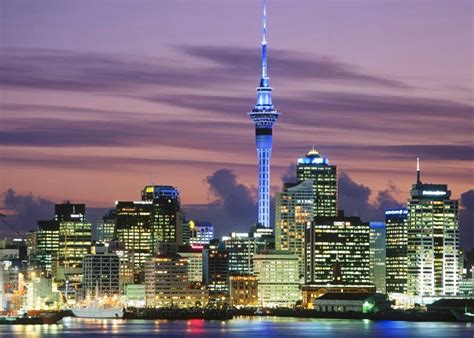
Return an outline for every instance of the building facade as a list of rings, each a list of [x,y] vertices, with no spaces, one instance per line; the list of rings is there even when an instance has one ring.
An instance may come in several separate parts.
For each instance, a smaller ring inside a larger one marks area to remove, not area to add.
[[[229,298],[229,252],[219,247],[218,242],[216,241],[212,241],[208,248],[203,250],[203,281],[209,290],[209,301],[218,304],[228,304]]]
[[[299,263],[298,256],[286,251],[277,251],[273,250],[254,255],[254,270],[258,285],[258,292],[259,306],[264,307],[294,307],[301,298],[301,292],[299,288]]]
[[[313,210],[314,216],[325,217],[334,217],[338,215],[337,204],[337,167],[334,165],[330,165],[328,159],[323,157],[313,148],[305,157],[298,159],[297,168],[297,179],[298,183],[308,180],[312,180],[313,184],[314,201]]]
[[[407,225],[408,211],[405,207],[400,209],[391,209],[385,211],[386,237],[386,292],[389,294],[406,294],[407,290]]]
[[[337,273],[340,277],[337,283],[343,285],[366,285],[370,284],[370,231],[369,224],[363,222],[357,217],[345,217],[342,213],[337,217],[315,217],[314,221],[306,227],[305,252],[305,283],[318,284],[328,284],[334,282],[334,274]]]
[[[258,307],[258,286],[257,277],[252,275],[231,275],[229,285],[230,283],[230,304],[232,307],[243,308],[251,308]]]
[[[412,186],[408,203],[407,248],[407,291],[409,295],[422,297],[429,296],[453,296],[458,294],[462,265],[459,242],[458,201],[451,199],[451,193],[445,184],[426,184],[421,182],[419,167],[417,174],[417,183]]]
[[[100,252],[102,253],[85,255],[83,259],[83,276],[82,287],[85,293],[98,297],[118,295],[120,294],[120,264],[119,257],[115,254],[108,254]]]
[[[149,258],[147,259],[145,267],[145,283],[146,305],[150,307],[178,307],[182,308],[198,306],[204,306],[207,304],[208,294],[207,289],[201,285],[197,285],[190,283],[187,277],[187,260],[179,255],[175,254],[167,254]]]
[[[306,225],[314,219],[314,201],[315,195],[313,181],[309,179],[297,184],[285,184],[282,192],[276,194],[275,247],[276,250],[288,251],[298,256],[300,263],[300,275],[303,276],[304,272],[304,254],[305,250],[304,246],[305,232]]]
[[[375,285],[377,292],[384,294],[386,293],[386,232],[385,223],[381,222],[370,222],[370,282]]]

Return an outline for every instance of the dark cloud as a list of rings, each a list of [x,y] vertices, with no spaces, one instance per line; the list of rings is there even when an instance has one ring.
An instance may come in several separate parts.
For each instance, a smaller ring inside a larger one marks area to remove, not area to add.
[[[369,199],[372,192],[370,188],[362,184],[359,184],[351,179],[347,173],[340,171],[338,179],[339,209],[344,210],[346,215],[358,216],[365,221],[384,221],[384,210],[391,208],[397,208],[402,206],[393,196],[393,193],[397,191],[395,187],[391,186],[386,190],[378,192],[374,203],[370,203]]]
[[[461,246],[466,250],[470,249],[474,249],[474,188],[461,194],[460,199],[460,203],[461,207],[460,212],[460,236]]]
[[[355,66],[339,62],[333,58],[326,56],[322,56],[299,52],[284,50],[271,50],[271,59],[270,70],[274,77],[290,79],[307,79],[327,82],[327,80],[356,82],[365,84],[401,88],[405,88],[408,86],[400,81],[366,74],[360,71]],[[228,48],[217,46],[179,46],[178,49],[183,51],[188,55],[211,61],[223,68],[223,71],[230,74],[244,74],[253,75],[259,66],[259,51],[254,48]]]
[[[43,89],[63,91],[96,92],[122,92],[129,91],[132,87],[149,85],[170,87],[181,86],[191,86],[197,83],[205,70],[197,69],[190,72],[183,66],[178,67],[170,61],[156,58],[143,58],[106,54],[31,48],[2,48],[0,52],[0,85],[15,88]]]
[[[294,163],[292,163],[287,169],[283,175],[282,176],[282,182],[285,183],[292,183],[296,182],[297,179],[296,174],[296,164]]]
[[[230,48],[223,46],[181,46],[176,49],[189,56],[209,61],[210,65],[187,65],[180,61],[179,66],[172,60],[156,58],[145,58],[96,53],[33,48],[0,48],[0,86],[15,88],[42,89],[65,91],[120,93],[130,92],[133,87],[149,86],[191,88],[205,84],[211,87],[219,87],[224,83],[232,85],[242,81],[254,80],[259,68],[259,52],[251,48]],[[275,70],[275,75],[282,79],[305,79],[343,82],[355,82],[370,85],[405,88],[405,84],[399,81],[363,73],[354,66],[342,63],[331,58],[289,51],[279,50],[272,57],[272,66]]]
[[[209,192],[217,199],[206,205],[189,205],[182,207],[186,212],[188,218],[191,218],[206,221],[210,221],[214,224],[215,230],[218,236],[226,235],[232,231],[248,231],[250,227],[256,222],[257,216],[257,206],[252,189],[238,182],[238,178],[232,170],[226,169],[221,169],[216,171],[205,179],[209,186]]]
[[[23,233],[36,228],[36,224],[37,220],[50,219],[54,216],[54,203],[49,200],[29,194],[21,195],[23,194],[18,194],[12,189],[8,189],[3,195],[4,199],[3,204],[8,211],[8,216],[4,219],[15,228],[18,232]],[[11,229],[1,229],[7,232],[12,233]]]
[[[54,218],[54,208],[56,203],[50,200],[30,194],[19,194],[11,188],[3,193],[3,204],[6,211],[6,215],[5,219],[12,227],[7,227],[5,223],[0,223],[0,235],[16,235],[18,231],[22,235],[29,231],[35,229],[39,220],[49,220]],[[86,205],[86,219],[95,225],[98,219],[102,217],[109,208],[87,207]],[[80,201],[76,203],[81,203]]]

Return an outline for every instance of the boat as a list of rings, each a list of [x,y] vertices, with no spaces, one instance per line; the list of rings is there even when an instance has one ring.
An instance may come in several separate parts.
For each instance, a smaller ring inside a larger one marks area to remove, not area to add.
[[[123,318],[124,313],[124,309],[117,307],[107,308],[95,306],[88,307],[82,307],[70,308],[75,317],[82,318]]]
[[[6,316],[0,317],[0,325],[36,325],[51,324],[55,324],[61,320],[65,316],[61,313],[57,312],[44,312],[34,316],[23,315],[25,316]]]

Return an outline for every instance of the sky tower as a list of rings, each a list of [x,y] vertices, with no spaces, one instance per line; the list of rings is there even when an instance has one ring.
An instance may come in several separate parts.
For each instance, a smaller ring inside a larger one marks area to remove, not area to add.
[[[263,24],[262,53],[262,73],[259,87],[257,87],[257,101],[255,107],[248,114],[255,123],[256,139],[256,144],[258,160],[258,223],[266,227],[270,227],[270,163],[272,147],[272,129],[274,124],[279,117],[280,113],[274,109],[271,96],[272,89],[269,85],[269,79],[267,69],[267,50],[266,27],[266,1],[263,1],[263,16],[262,20]]]

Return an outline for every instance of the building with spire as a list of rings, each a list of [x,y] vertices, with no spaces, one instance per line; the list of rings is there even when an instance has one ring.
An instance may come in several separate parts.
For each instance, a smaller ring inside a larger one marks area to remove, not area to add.
[[[271,93],[272,89],[269,84],[269,80],[267,68],[267,49],[266,26],[267,19],[266,12],[266,2],[264,0],[263,5],[263,21],[262,56],[262,73],[259,87],[257,87],[257,102],[254,108],[248,114],[255,124],[257,153],[258,159],[258,222],[265,227],[270,227],[270,164],[272,148],[272,130],[274,125],[280,114],[273,106]]]
[[[458,201],[451,199],[451,192],[446,184],[432,184],[422,183],[420,173],[419,160],[417,160],[417,182],[413,184],[410,193],[411,197],[408,201],[407,242],[407,294],[413,296],[415,302],[422,303],[429,300],[423,297],[454,296],[458,294],[462,269],[459,238]]]

